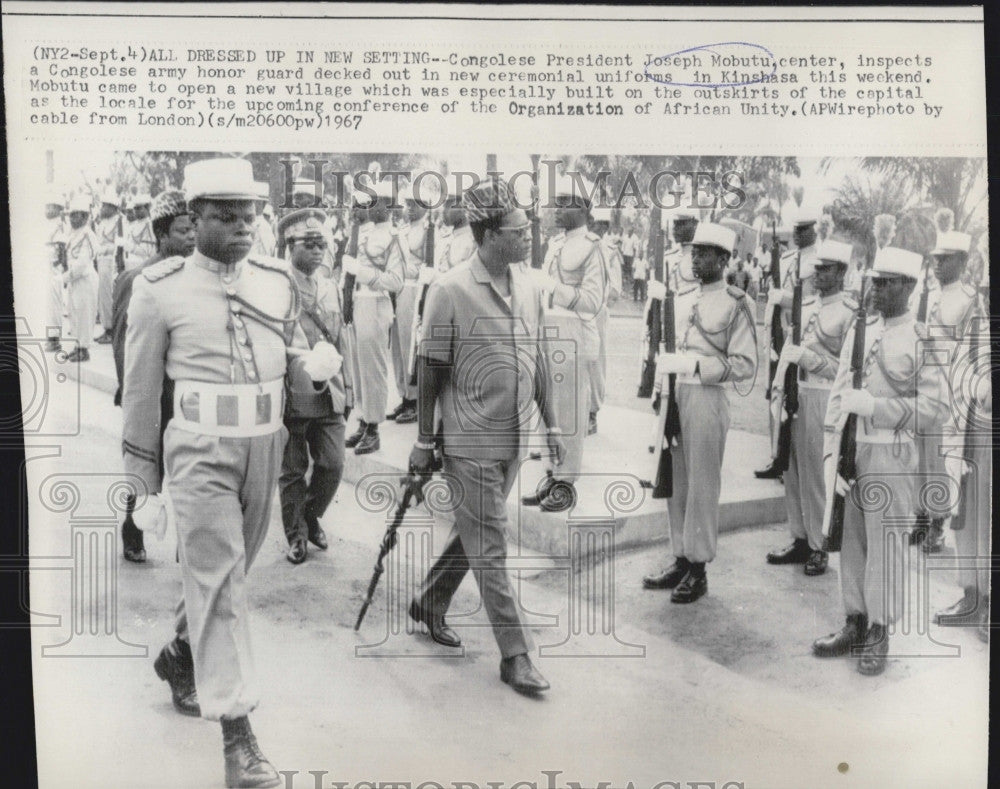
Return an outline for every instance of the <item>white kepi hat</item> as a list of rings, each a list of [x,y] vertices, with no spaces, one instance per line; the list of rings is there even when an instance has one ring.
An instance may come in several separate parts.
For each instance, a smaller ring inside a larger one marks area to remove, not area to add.
[[[876,253],[872,267],[866,274],[870,277],[897,276],[904,276],[914,279],[919,279],[921,271],[923,259],[920,254],[893,247],[885,247]]]
[[[203,160],[187,165],[184,170],[184,189],[188,202],[199,198],[217,200],[259,200],[251,164],[248,160],[237,158],[217,158]]]
[[[943,255],[961,252],[962,253],[968,253],[971,246],[971,235],[958,231],[949,231],[938,234],[936,246],[930,255]]]
[[[700,222],[696,228],[692,244],[697,245],[713,246],[721,249],[731,255],[736,242],[736,233],[732,230],[719,224],[704,222]]]
[[[90,213],[91,209],[92,201],[90,196],[81,193],[74,196],[69,203],[69,213],[78,212]]]
[[[849,243],[827,239],[823,241],[820,245],[816,254],[817,259],[824,263],[841,263],[849,266],[853,255],[853,246]]]

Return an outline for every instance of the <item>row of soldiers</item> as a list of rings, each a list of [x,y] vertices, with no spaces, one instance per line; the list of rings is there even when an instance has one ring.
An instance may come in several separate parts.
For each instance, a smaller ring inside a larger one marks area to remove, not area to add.
[[[802,217],[794,225],[794,249],[780,256],[780,285],[768,290],[766,327],[779,320],[785,343],[771,343],[773,367],[767,394],[772,403],[773,460],[757,477],[783,477],[791,544],[766,555],[769,564],[802,565],[807,577],[826,572],[833,497],[844,497],[841,585],[848,622],[842,631],[814,642],[816,656],[855,654],[861,674],[882,673],[888,650],[888,626],[899,618],[904,576],[890,527],[905,523],[927,554],[941,551],[945,520],[950,520],[958,552],[966,559],[959,576],[962,599],[934,616],[937,624],[974,624],[985,641],[989,620],[989,554],[991,457],[988,307],[978,289],[963,281],[971,238],[952,229],[940,232],[927,264],[920,254],[890,246],[891,226],[869,268],[855,266],[853,244],[832,238],[817,243],[814,218]],[[676,216],[672,229],[680,248],[666,261],[680,349],[659,355],[656,377],[675,376],[679,424],[673,442],[674,490],[668,505],[674,564],[643,580],[648,589],[673,589],[673,602],[691,602],[707,592],[704,565],[715,557],[718,522],[719,479],[729,408],[719,383],[754,376],[753,321],[738,307],[744,296],[736,287],[723,291],[706,261],[712,241],[727,259],[734,239],[683,214]],[[838,462],[844,423],[850,414],[856,422],[851,478]],[[890,483],[888,501],[874,505],[865,485]],[[789,370],[797,391],[797,410],[787,414]],[[944,485],[951,487],[944,507],[927,512]],[[651,283],[650,299],[662,301],[668,288],[662,283]],[[782,426],[789,428],[783,463],[777,446]],[[864,348],[854,348],[860,332]]]

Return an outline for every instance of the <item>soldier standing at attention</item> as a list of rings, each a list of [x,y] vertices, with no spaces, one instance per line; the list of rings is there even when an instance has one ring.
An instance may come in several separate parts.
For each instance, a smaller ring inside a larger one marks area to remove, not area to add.
[[[67,269],[63,276],[67,286],[67,297],[71,327],[78,346],[66,356],[68,361],[86,362],[90,360],[89,349],[92,341],[95,312],[98,275],[94,267],[98,246],[97,240],[88,225],[90,214],[90,200],[81,195],[72,199],[69,208],[70,228],[66,243]]]
[[[336,360],[337,370],[319,391],[305,369],[297,368],[290,373],[285,425],[289,432],[279,483],[283,523],[289,546],[287,557],[292,564],[301,564],[307,557],[307,540],[321,550],[329,548],[326,536],[319,522],[337,491],[343,471],[346,398],[344,382],[340,368],[342,311],[339,288],[328,278],[317,274],[329,246],[323,210],[308,207],[286,215],[279,224],[279,233],[283,238],[301,300],[299,323],[305,341],[301,347],[306,350],[329,345],[326,352]],[[312,459],[312,478],[305,480]]]
[[[919,459],[912,434],[916,426],[941,426],[947,412],[943,368],[927,361],[924,345],[925,331],[906,306],[920,272],[922,255],[887,246],[877,252],[871,269],[872,309],[878,313],[866,325],[862,388],[852,388],[851,356],[855,328],[848,331],[825,417],[826,446],[824,450],[825,464],[837,465],[834,445],[848,413],[857,414],[856,453],[857,485],[882,484],[890,477],[892,489],[885,508],[861,508],[858,503],[867,499],[863,488],[859,495],[849,492],[847,483],[831,469],[823,478],[836,480],[837,489],[845,494],[840,570],[846,625],[842,630],[813,642],[813,654],[819,658],[851,654],[859,658],[857,668],[864,675],[881,674],[885,669],[889,637],[887,626],[898,618],[906,575],[902,565],[902,550],[887,543],[884,522],[904,521],[912,513]]]
[[[57,352],[61,350],[60,337],[61,339],[64,307],[64,281],[63,277],[66,252],[66,236],[63,221],[63,213],[64,207],[61,199],[53,194],[49,198],[45,206],[46,225],[43,235],[45,246],[44,256],[49,260],[49,293],[46,330],[47,341],[44,349],[49,352]]]
[[[692,603],[707,592],[706,564],[714,559],[717,545],[722,462],[730,419],[725,383],[747,380],[755,375],[757,351],[752,305],[744,292],[726,285],[722,277],[736,241],[735,232],[718,224],[700,223],[693,237],[693,272],[702,284],[698,297],[677,320],[686,328],[679,337],[678,352],[661,354],[657,361],[657,378],[672,373],[677,374],[676,396],[680,420],[680,437],[673,455],[674,493],[668,501],[671,546],[675,562],[663,572],[643,578],[648,589],[673,589],[672,603]]]
[[[100,344],[110,344],[113,330],[113,281],[118,272],[116,259],[120,251],[124,254],[123,217],[119,211],[120,201],[114,189],[108,188],[102,197],[100,213],[95,226],[98,282],[97,287],[97,305],[100,322],[104,331],[95,341]]]
[[[607,270],[607,292],[604,305],[597,316],[597,324],[599,335],[599,351],[597,360],[591,362],[589,366],[590,408],[587,435],[597,434],[597,414],[605,399],[607,370],[607,347],[606,340],[609,318],[609,308],[622,295],[622,256],[610,232],[611,216],[611,208],[594,208],[591,212],[593,223],[593,232],[601,238],[604,258]]]
[[[446,272],[469,259],[476,252],[476,247],[466,215],[463,209],[460,195],[451,195],[445,200],[442,218],[442,225],[446,230],[450,228],[452,232],[443,234],[439,244],[440,249],[436,266],[440,272]]]
[[[314,381],[324,382],[331,376],[329,361],[309,350],[287,362],[287,345],[298,315],[297,291],[286,264],[278,259],[248,257],[253,240],[255,190],[251,165],[247,160],[228,158],[203,160],[185,167],[185,189],[196,228],[196,250],[189,258],[171,257],[147,268],[136,279],[129,309],[125,356],[123,449],[126,472],[141,479],[148,495],[134,517],[144,532],[175,516],[184,597],[177,609],[176,638],[163,649],[153,665],[159,677],[169,682],[174,696],[196,684],[201,717],[222,722],[227,787],[273,787],[281,780],[259,748],[247,717],[259,700],[250,640],[246,575],[264,540],[287,434],[281,419],[286,366],[302,365]],[[174,415],[164,434],[162,450],[168,484],[162,488],[159,428],[160,396],[164,373],[175,382]]]
[[[784,365],[797,364],[799,369],[799,386],[798,411],[792,424],[789,468],[784,474],[786,508],[789,528],[793,541],[789,546],[766,554],[769,564],[804,564],[804,574],[811,576],[822,575],[827,568],[828,557],[823,548],[822,522],[825,500],[823,469],[824,421],[830,389],[837,372],[844,341],[853,321],[858,304],[843,294],[844,279],[851,262],[853,249],[851,244],[827,239],[819,247],[815,269],[815,283],[818,296],[803,300],[802,314],[803,330],[800,345],[793,345],[790,337],[783,347],[776,381],[784,381]]]
[[[131,269],[141,265],[156,253],[157,243],[150,219],[150,209],[151,199],[148,193],[140,193],[128,199],[133,213],[127,229],[126,243],[125,270]]]
[[[391,295],[399,293],[403,287],[404,275],[402,252],[394,234],[390,218],[390,207],[394,198],[392,181],[382,181],[374,186],[375,199],[367,213],[368,220],[373,223],[369,231],[360,235],[357,258],[345,254],[341,262],[344,272],[355,276],[354,307],[354,324],[357,336],[357,351],[359,378],[354,384],[354,390],[359,399],[359,427],[344,444],[358,455],[374,452],[380,448],[379,425],[385,418],[388,398],[390,328],[394,319]]]

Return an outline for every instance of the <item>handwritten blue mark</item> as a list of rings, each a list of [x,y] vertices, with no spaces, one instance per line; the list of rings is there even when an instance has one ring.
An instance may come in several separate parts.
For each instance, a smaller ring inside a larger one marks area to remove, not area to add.
[[[692,87],[705,88],[732,87],[756,84],[765,81],[777,73],[777,62],[772,52],[763,46],[749,42],[731,41],[702,45],[685,49],[658,57],[645,66],[644,71],[647,79],[675,87]],[[689,53],[706,51],[719,55],[714,49],[715,47],[747,47],[759,50],[769,57],[773,65],[770,73],[762,73],[752,80],[743,81],[712,83],[705,83],[675,82],[664,79],[649,72],[650,67],[667,65],[672,58]]]

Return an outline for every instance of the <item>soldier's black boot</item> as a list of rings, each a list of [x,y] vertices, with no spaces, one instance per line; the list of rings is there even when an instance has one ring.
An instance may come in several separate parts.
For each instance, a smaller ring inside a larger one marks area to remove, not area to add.
[[[808,576],[816,576],[824,574],[828,566],[828,553],[822,550],[810,551],[810,555],[804,566],[804,574]]]
[[[177,637],[163,648],[154,663],[154,669],[158,677],[170,685],[174,707],[182,714],[196,717],[201,715],[195,684],[193,662],[190,645]]]
[[[690,565],[689,561],[684,557],[676,557],[675,562],[663,571],[659,573],[648,575],[643,578],[643,586],[647,589],[674,589],[683,579],[687,575]]]
[[[354,452],[357,456],[374,452],[380,450],[380,439],[377,424],[366,424],[365,432],[355,447]]]
[[[548,488],[545,495],[539,503],[539,508],[545,512],[558,513],[569,509],[576,505],[577,495],[574,483],[562,480],[555,480]]]
[[[345,440],[345,448],[355,448],[365,434],[367,427],[367,423],[363,420],[359,420],[359,424],[357,430]]]
[[[912,545],[920,545],[926,537],[930,521],[929,516],[925,513],[916,513],[910,541]]]
[[[524,506],[539,506],[542,500],[546,498],[549,490],[555,482],[554,478],[550,474],[541,479],[537,486],[534,494],[522,497],[521,502]]]
[[[940,611],[935,614],[935,623],[942,626],[952,626],[970,624],[977,621],[981,613],[978,608],[981,604],[976,587],[966,587],[962,598],[952,605]]]
[[[767,563],[776,565],[787,564],[803,564],[809,560],[811,551],[807,540],[803,538],[795,538],[791,544],[781,549],[769,552],[766,557]]]
[[[597,416],[596,412],[590,412],[588,421],[588,425],[587,436],[596,434],[598,430],[597,423]]]
[[[705,563],[691,562],[688,572],[680,583],[671,593],[671,603],[692,603],[707,593],[707,576],[705,570]]]
[[[278,786],[281,782],[279,775],[263,754],[252,731],[247,716],[221,720],[224,743],[225,773],[226,786],[230,788],[261,788]]]
[[[767,467],[754,471],[755,477],[759,479],[777,479],[781,477],[783,472],[777,467],[776,461],[772,461]]]
[[[859,673],[868,676],[880,675],[885,669],[887,660],[889,637],[885,625],[873,623],[868,632],[864,647],[860,655],[857,669]]]
[[[838,632],[813,641],[812,650],[815,657],[834,657],[847,655],[853,646],[862,646],[865,642],[868,624],[865,614],[849,614],[846,618],[846,625]]]
[[[414,400],[404,399],[401,409],[394,420],[399,424],[415,423],[417,420],[417,402]]]
[[[926,538],[923,542],[922,549],[925,554],[939,553],[942,549],[944,545],[943,519],[935,518],[930,520]]]
[[[128,561],[136,563],[143,563],[147,560],[144,548],[144,538],[143,533],[136,525],[132,516],[135,504],[135,497],[130,495],[126,500],[126,512],[122,527],[123,556]]]

